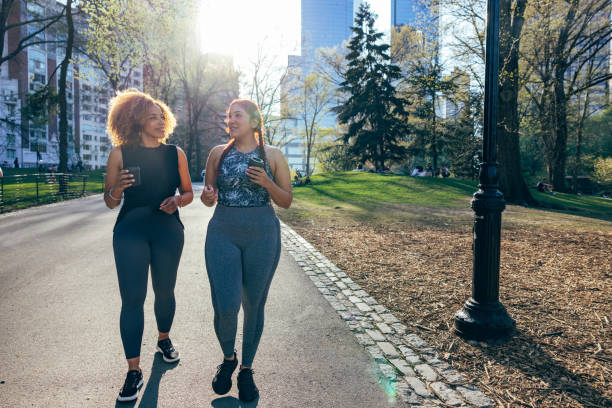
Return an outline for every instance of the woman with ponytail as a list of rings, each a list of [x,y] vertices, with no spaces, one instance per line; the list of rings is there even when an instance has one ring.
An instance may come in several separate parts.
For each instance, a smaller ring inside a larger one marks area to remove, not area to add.
[[[289,167],[283,154],[278,148],[264,145],[262,116],[258,106],[250,100],[233,100],[227,112],[227,122],[230,139],[227,144],[217,146],[211,150],[206,166],[205,185],[201,200],[205,205],[211,207],[217,204],[214,214],[208,225],[205,248],[206,267],[210,283],[214,314],[214,328],[224,356],[212,383],[213,391],[222,395],[231,390],[231,377],[238,364],[238,358],[234,349],[237,327],[237,318],[241,304],[244,312],[242,359],[237,381],[240,400],[253,401],[259,394],[253,379],[252,365],[262,333],[264,324],[264,308],[270,284],[278,263],[281,247],[279,222],[270,201],[283,208],[289,208],[293,198]]]

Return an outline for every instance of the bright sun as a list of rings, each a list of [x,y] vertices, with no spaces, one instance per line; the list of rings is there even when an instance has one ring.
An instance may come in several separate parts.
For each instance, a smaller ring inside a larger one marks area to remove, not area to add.
[[[263,44],[266,50],[280,55],[295,52],[295,47],[299,38],[299,0],[262,0],[258,1],[238,0],[225,1],[213,0],[204,1],[200,11],[199,26],[202,42],[202,51],[233,55],[237,65],[245,63],[254,58],[257,52],[258,45]]]

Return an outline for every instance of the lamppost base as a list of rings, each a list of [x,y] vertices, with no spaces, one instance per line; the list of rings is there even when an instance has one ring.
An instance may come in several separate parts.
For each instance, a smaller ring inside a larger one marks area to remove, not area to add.
[[[467,340],[476,340],[480,341],[491,340],[500,340],[508,337],[514,332],[516,325],[515,321],[510,317],[505,308],[499,301],[491,303],[480,303],[470,297],[463,306],[455,315],[455,334]]]

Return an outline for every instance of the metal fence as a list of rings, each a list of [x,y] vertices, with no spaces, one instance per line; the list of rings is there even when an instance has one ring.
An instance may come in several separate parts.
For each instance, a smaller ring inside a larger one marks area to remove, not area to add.
[[[17,209],[29,207],[35,205],[49,203],[84,196],[88,190],[88,174],[56,173],[37,173],[35,174],[28,174],[7,176],[0,178],[0,213]]]

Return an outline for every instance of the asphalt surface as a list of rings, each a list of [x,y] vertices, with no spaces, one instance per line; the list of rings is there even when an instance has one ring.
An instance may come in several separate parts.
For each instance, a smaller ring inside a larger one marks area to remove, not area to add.
[[[180,211],[185,230],[185,245],[179,269],[176,291],[177,308],[171,336],[181,356],[180,363],[166,364],[155,351],[156,329],[153,311],[153,293],[150,282],[145,307],[145,324],[141,360],[145,383],[136,403],[115,403],[127,370],[119,333],[120,300],[112,251],[112,228],[119,209],[108,210],[99,195],[25,210],[0,216],[0,407],[220,407],[386,407],[395,405],[378,384],[375,364],[335,312],[287,252],[283,251],[271,288],[266,309],[266,326],[254,364],[255,378],[261,395],[258,401],[247,404],[238,401],[235,383],[229,395],[215,395],[210,384],[222,356],[212,325],[213,315],[203,249],[207,224],[214,211],[196,200]],[[237,345],[240,357],[241,323]]]

